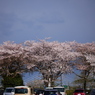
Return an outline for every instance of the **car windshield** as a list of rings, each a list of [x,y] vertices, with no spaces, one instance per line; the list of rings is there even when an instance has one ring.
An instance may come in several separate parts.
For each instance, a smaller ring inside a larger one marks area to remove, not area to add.
[[[64,92],[64,88],[53,88],[59,91],[60,92]]]
[[[5,92],[12,92],[13,89],[6,89]]]
[[[39,90],[35,93],[38,94],[43,93],[45,91],[43,90]]]
[[[84,90],[75,90],[75,92],[84,92]]]
[[[18,94],[22,94],[20,93],[24,94],[22,93],[28,93],[28,90],[25,88],[15,88],[15,93]]]

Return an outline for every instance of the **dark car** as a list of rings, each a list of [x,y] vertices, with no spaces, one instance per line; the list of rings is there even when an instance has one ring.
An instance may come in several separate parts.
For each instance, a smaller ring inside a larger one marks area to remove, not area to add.
[[[95,89],[92,89],[90,93],[90,95],[95,95]]]
[[[0,89],[0,95],[3,95],[4,90],[2,89]]]
[[[44,90],[37,90],[35,94],[36,95],[43,95],[44,94]]]
[[[85,89],[76,89],[73,94],[74,95],[86,95],[85,91],[83,90]]]
[[[44,91],[44,95],[57,95],[58,91],[55,89],[47,89]]]

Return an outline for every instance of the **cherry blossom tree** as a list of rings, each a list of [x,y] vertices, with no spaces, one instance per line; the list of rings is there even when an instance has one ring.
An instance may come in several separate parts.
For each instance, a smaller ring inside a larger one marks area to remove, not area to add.
[[[4,42],[4,43],[0,45],[0,75],[2,76],[6,76],[10,75],[14,76],[19,73],[20,73],[25,69],[23,63],[23,52],[24,54],[23,50],[23,46],[21,44],[17,44],[13,42],[7,41],[8,42]]]
[[[33,88],[40,88],[38,89],[44,88],[44,84],[43,80],[37,79],[38,80],[34,79],[36,80],[29,81],[26,85]]]
[[[41,40],[37,42],[33,41],[26,41],[25,44],[25,50],[23,51],[27,52],[25,54],[28,65],[28,69],[30,69],[34,67],[36,68],[34,69],[38,71],[42,74],[44,82],[45,82],[46,86],[51,86],[52,83],[62,74],[70,73],[72,70],[71,65],[70,67],[70,62],[71,60],[75,60],[78,55],[79,57],[79,54],[73,51],[72,52],[71,43],[69,42],[60,43],[55,41],[53,42],[49,42],[45,40]]]
[[[89,66],[92,66],[91,64],[95,64],[95,43],[93,42],[92,43],[85,43],[84,45],[83,43],[77,43],[75,42],[75,44],[74,45],[75,47],[74,48],[76,52],[78,52],[81,53],[81,57],[83,59],[84,58],[86,60],[83,62],[87,64],[80,65],[80,67],[79,67],[80,69],[86,69],[89,68]],[[78,64],[77,65],[78,65]],[[84,65],[84,66],[83,65]],[[83,67],[84,67],[84,68]]]
[[[74,72],[76,75],[84,79],[84,89],[86,89],[86,85],[87,79],[89,76],[89,75],[93,74],[93,68],[95,72],[95,68],[94,69],[92,65],[93,63],[95,67],[95,44],[94,42],[90,43],[86,43],[82,44],[84,43],[79,43],[75,42],[74,44],[73,42],[73,47],[75,48],[73,48],[76,52],[80,53],[81,56],[78,58],[77,57],[77,62],[76,63],[78,64],[74,64],[75,68],[77,68],[77,69],[82,71],[82,73],[83,71],[85,75],[83,76],[78,75]]]

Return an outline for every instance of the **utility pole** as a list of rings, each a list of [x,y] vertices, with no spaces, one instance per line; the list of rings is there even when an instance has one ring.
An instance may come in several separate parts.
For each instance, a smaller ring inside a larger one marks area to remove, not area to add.
[[[61,87],[63,85],[62,80],[63,79],[62,76],[62,74],[60,78],[61,78]]]

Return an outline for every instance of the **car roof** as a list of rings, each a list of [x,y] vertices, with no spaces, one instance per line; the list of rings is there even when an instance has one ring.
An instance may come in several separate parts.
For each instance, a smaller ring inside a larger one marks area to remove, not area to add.
[[[55,89],[45,89],[45,91],[58,91]]]
[[[55,88],[65,88],[61,86],[54,86],[56,87],[52,87]]]
[[[14,89],[14,87],[6,87],[6,89]]]
[[[15,88],[30,88],[27,86],[15,86]]]
[[[53,89],[53,87],[47,87],[44,89]]]

